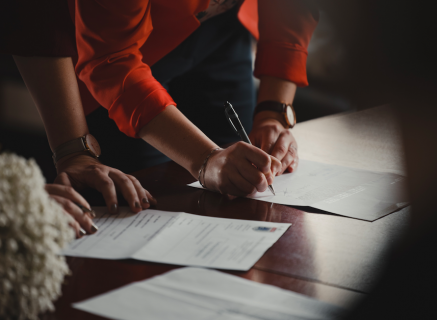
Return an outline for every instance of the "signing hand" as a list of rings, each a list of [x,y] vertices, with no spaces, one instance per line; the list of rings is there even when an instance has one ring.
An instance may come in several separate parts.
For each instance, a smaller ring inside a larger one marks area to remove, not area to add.
[[[81,189],[89,187],[96,189],[103,195],[109,212],[115,214],[118,210],[118,205],[116,191],[121,192],[123,196],[127,201],[132,212],[137,213],[142,210],[149,208],[151,204],[156,206],[156,200],[148,191],[143,188],[137,179],[118,170],[104,165],[97,160],[87,155],[80,154],[67,158],[60,159],[57,164],[58,175],[54,183],[75,187],[75,189]]]
[[[262,150],[276,158],[282,163],[282,169],[276,173],[278,175],[282,174],[286,169],[288,172],[292,172],[297,168],[299,160],[297,149],[297,143],[292,134],[291,129],[286,129],[282,124],[275,114],[276,113],[267,111],[258,113],[255,117],[252,130],[249,136],[253,144],[261,148]]]
[[[244,142],[238,142],[224,150],[215,151],[210,157],[206,167],[204,183],[208,189],[216,190],[223,194],[227,194],[235,196],[244,196],[265,191],[269,185],[273,183],[275,174],[281,170],[281,165],[280,161],[257,148]]]
[[[48,193],[50,197],[59,203],[63,208],[65,213],[70,215],[74,220],[70,222],[70,225],[75,231],[77,239],[81,237],[85,234],[92,234],[97,232],[98,228],[93,223],[90,216],[82,211],[77,204],[89,209],[91,208],[85,199],[71,187],[54,184],[46,184],[45,189]]]

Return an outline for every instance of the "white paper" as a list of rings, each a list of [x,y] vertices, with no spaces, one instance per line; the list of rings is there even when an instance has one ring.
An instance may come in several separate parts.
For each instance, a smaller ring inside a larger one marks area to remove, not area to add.
[[[277,196],[272,195],[268,189],[262,193],[257,193],[249,198],[286,205],[303,206],[308,206],[341,215],[372,221],[408,205],[408,199],[406,189],[406,179],[398,174],[374,172],[338,166],[304,160],[300,160],[299,165],[296,172],[284,174],[275,178],[273,185]],[[188,186],[202,188],[199,182],[194,182]]]
[[[126,320],[159,319],[222,320],[226,319],[235,320],[264,319],[272,320],[295,319],[337,319],[344,315],[345,309],[332,305],[289,291],[272,286],[258,283],[235,276],[212,270],[197,268],[182,268],[148,280],[134,283],[104,294],[73,305],[75,308],[109,318]]]
[[[291,224],[218,218],[201,216],[180,212],[169,212],[149,209],[136,214],[130,213],[128,208],[120,208],[119,215],[109,215],[105,208],[94,208],[98,216],[94,221],[99,228],[98,233],[75,240],[68,248],[63,251],[63,255],[109,259],[116,259],[131,258],[147,261],[181,265],[197,266],[237,270],[248,270],[283,234]]]

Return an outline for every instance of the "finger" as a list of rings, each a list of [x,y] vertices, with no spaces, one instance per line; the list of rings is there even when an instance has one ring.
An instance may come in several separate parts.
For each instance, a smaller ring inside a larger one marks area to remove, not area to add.
[[[73,230],[77,239],[81,238],[82,236],[86,234],[86,231],[82,229],[77,221],[75,221],[73,217],[67,212],[63,209],[63,214],[67,217],[68,221],[68,224]]]
[[[156,198],[152,195],[151,194],[148,190],[145,190],[147,196],[149,201],[152,206],[156,206],[157,204],[158,203]]]
[[[140,182],[135,177],[130,175],[126,175],[131,181],[133,183],[134,189],[135,187],[137,194],[139,200],[140,198],[140,203],[143,209],[146,209],[150,207],[149,197],[146,192],[146,191],[142,186]]]
[[[65,172],[63,172],[59,174],[58,175],[55,179],[53,183],[67,186],[71,186],[71,182],[69,178],[67,173]]]
[[[89,216],[84,214],[81,209],[70,200],[60,196],[56,195],[50,195],[50,197],[60,204],[67,213],[73,217],[76,222],[85,230],[87,234],[91,234],[96,233],[98,229],[96,225],[95,226]]]
[[[86,231],[82,228],[80,226],[78,222],[74,220],[69,222],[69,226],[72,227],[75,233],[77,239],[82,238],[85,234],[86,236]],[[67,214],[68,216],[68,213],[64,211],[66,215]]]
[[[270,156],[271,158],[271,170],[273,177],[273,178],[281,172],[283,167],[282,163],[276,157],[272,156]]]
[[[271,155],[275,157],[282,162],[282,160],[286,155],[289,152],[290,146],[293,143],[294,139],[292,135],[290,130],[283,130],[279,136],[272,150]],[[285,169],[287,167],[284,167],[284,171]]]
[[[247,179],[239,170],[233,174],[229,175],[229,180],[231,183],[231,189],[236,191],[232,192],[226,192],[229,194],[237,196],[245,196],[256,193],[257,189],[256,185]],[[250,166],[252,170],[247,170],[254,172],[250,172],[258,176],[260,180],[265,180],[265,178],[261,172],[252,166]],[[240,169],[244,170],[247,168],[242,168]],[[251,175],[252,180],[255,180]]]
[[[142,208],[140,204],[137,192],[131,179],[126,176],[125,174],[120,171],[116,170],[111,170],[109,173],[109,177],[113,180],[118,191],[120,191],[127,202],[132,212],[136,213],[140,212]]]
[[[93,187],[99,191],[103,196],[108,209],[109,213],[113,214],[117,214],[118,210],[118,203],[117,199],[116,190],[113,180],[109,178],[107,174],[98,168],[95,168],[93,175]]]
[[[48,193],[52,195],[57,195],[68,199],[79,205],[84,207],[90,211],[91,211],[91,209],[89,203],[75,190],[70,186],[61,185],[55,184],[47,184],[46,183],[45,188]]]
[[[289,173],[290,172],[294,172],[297,168],[299,163],[299,159],[297,156],[287,169]]]
[[[269,184],[273,183],[273,177],[271,173],[268,179],[263,173],[248,162],[242,164],[237,167],[238,171],[236,174],[229,175],[232,182],[238,187],[240,186],[245,187],[244,191],[247,191],[246,195],[252,193],[254,187],[257,191],[261,192],[265,191]],[[244,181],[248,182],[251,188],[251,191],[247,186],[242,179],[237,179],[238,176],[244,179]]]
[[[221,193],[229,196],[245,196],[253,192],[253,190],[257,190],[253,186],[237,173],[234,174],[229,176],[226,183],[220,188]]]
[[[262,132],[261,137],[260,148],[265,152],[269,154],[271,154],[271,152],[275,144],[275,141],[277,141],[278,135],[279,134],[275,131],[271,130],[266,130]]]
[[[294,163],[294,159],[295,160],[292,154],[292,153],[288,152],[282,160],[282,169],[279,174],[285,173],[284,172],[285,170],[290,167],[291,164]]]
[[[246,159],[249,163],[254,164],[262,173],[266,175],[271,174],[271,159],[269,155],[265,152],[253,146],[246,143],[240,142],[236,142],[235,147],[241,156]]]

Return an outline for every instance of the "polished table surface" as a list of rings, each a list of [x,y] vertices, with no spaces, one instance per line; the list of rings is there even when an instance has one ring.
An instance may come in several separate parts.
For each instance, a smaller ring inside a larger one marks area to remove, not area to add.
[[[277,286],[342,306],[348,306],[362,298],[369,290],[384,266],[383,254],[386,247],[395,241],[409,222],[409,207],[391,214],[373,222],[369,222],[326,213],[307,207],[291,207],[243,198],[231,200],[220,194],[186,186],[194,180],[189,173],[175,163],[172,162],[139,171],[134,174],[141,182],[158,200],[157,210],[180,211],[207,216],[292,223],[291,227],[264,255],[249,271],[229,273],[255,281]],[[404,174],[404,168],[400,135],[392,109],[388,105],[354,113],[348,113],[318,119],[298,124],[293,130],[299,144],[300,158],[360,168]],[[177,266],[130,260],[107,260],[67,257],[72,274],[66,278],[62,296],[56,303],[56,313],[46,315],[46,319],[102,319],[97,316],[73,309],[71,304],[125,285],[132,282],[146,279],[181,266]],[[91,200],[91,205],[99,202]]]

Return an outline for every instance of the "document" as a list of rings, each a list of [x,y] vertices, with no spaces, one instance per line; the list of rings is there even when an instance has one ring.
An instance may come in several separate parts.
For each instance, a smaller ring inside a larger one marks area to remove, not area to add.
[[[346,309],[319,301],[299,294],[269,285],[258,283],[235,276],[212,270],[191,267],[178,269],[144,281],[133,283],[118,289],[72,305],[75,308],[112,319],[135,320],[151,319],[228,320],[245,320],[338,319],[345,315]]]
[[[275,178],[273,185],[277,196],[272,195],[268,189],[264,192],[256,194],[248,198],[280,204],[296,206],[309,206],[332,213],[369,221],[373,221],[381,217],[406,206],[409,204],[406,189],[406,178],[397,174],[374,172],[302,160],[301,159],[296,172],[284,174]],[[188,186],[202,188],[199,182],[194,182]]]
[[[169,212],[150,209],[142,211],[136,214],[131,213],[128,208],[120,208],[118,215],[109,215],[105,207],[95,208],[97,217],[93,222],[100,228],[96,234],[83,237],[72,242],[62,253],[68,256],[72,256],[109,259],[117,259],[132,258],[146,261],[181,265],[209,267],[221,269],[244,270],[250,269],[263,254],[269,248],[284,234],[291,224],[240,220],[200,216],[181,212]]]

